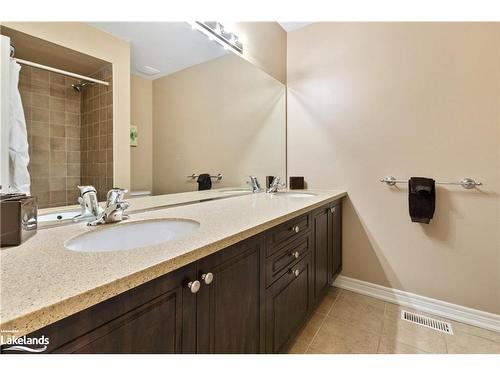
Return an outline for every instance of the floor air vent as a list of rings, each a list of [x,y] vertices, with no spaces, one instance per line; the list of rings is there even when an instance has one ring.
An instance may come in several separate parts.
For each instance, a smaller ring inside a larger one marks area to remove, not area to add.
[[[426,316],[404,310],[401,310],[401,319],[415,324],[423,326],[442,332],[453,335],[452,325],[446,322],[427,317]]]

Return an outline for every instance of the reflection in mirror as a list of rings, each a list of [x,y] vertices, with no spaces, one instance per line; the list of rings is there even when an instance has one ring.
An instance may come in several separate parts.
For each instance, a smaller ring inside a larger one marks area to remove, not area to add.
[[[78,204],[79,186],[91,185],[96,188],[99,201],[106,201],[106,192],[119,180],[122,187],[129,187],[132,196],[165,194],[208,189],[221,189],[227,192],[249,192],[248,175],[256,176],[264,188],[266,176],[285,176],[285,105],[286,97],[284,85],[243,58],[241,54],[223,46],[186,22],[153,22],[147,23],[101,22],[87,24],[77,36],[85,43],[71,43],[65,47],[37,37],[46,35],[29,35],[13,28],[1,26],[2,52],[5,39],[16,51],[11,63],[20,64],[18,89],[21,100],[19,113],[26,125],[29,156],[28,168],[31,194],[37,197],[39,208],[73,205]],[[116,41],[119,53],[104,54],[99,47],[99,57],[108,56],[112,63],[79,51],[93,51],[92,40],[104,40],[111,45]],[[130,124],[115,119],[128,118],[126,97],[130,77]],[[126,186],[129,174],[123,170],[130,156],[130,185]],[[129,145],[125,138],[129,125],[131,136]],[[115,69],[115,86],[122,89],[113,91],[113,69]],[[113,36],[105,40],[104,32]],[[131,76],[127,75],[129,59]],[[207,177],[197,181],[200,175]]]
[[[11,45],[16,49],[11,64],[20,64],[18,87],[21,98],[22,108],[16,116],[26,124],[29,159],[28,169],[30,180],[30,191],[37,199],[39,208],[52,207],[77,204],[79,194],[78,185],[92,185],[96,187],[98,198],[104,200],[107,192],[113,185],[113,115],[112,70],[110,63],[2,26],[1,34],[9,37]],[[88,78],[76,78],[79,74]],[[107,85],[97,82],[104,81]]]
[[[109,23],[92,23],[92,25],[119,38],[130,41],[131,55],[131,121],[134,138],[131,142],[131,189],[133,195],[166,194],[197,190],[201,187],[195,179],[187,176],[205,174],[213,176],[210,180],[212,189],[250,188],[245,184],[249,175],[257,176],[264,187],[267,175],[285,177],[285,86],[235,53],[231,52],[184,22],[171,23]],[[215,177],[219,174],[223,175],[220,181]]]

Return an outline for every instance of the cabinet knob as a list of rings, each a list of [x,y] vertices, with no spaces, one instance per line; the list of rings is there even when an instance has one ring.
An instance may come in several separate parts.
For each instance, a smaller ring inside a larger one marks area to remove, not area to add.
[[[199,281],[197,280],[187,283],[189,284],[187,285],[191,292],[192,293],[197,293],[199,290],[201,285]]]
[[[214,275],[213,274],[213,273],[208,272],[210,273],[202,274],[201,277],[203,281],[204,279],[205,284],[208,285],[212,283]]]
[[[301,254],[297,251],[294,252],[290,255],[292,256],[297,259],[298,259],[300,255]]]
[[[301,228],[297,225],[293,227],[292,226],[292,231],[296,232],[294,233],[299,233],[300,229]]]
[[[333,213],[331,214],[335,213],[336,209],[336,207],[331,207],[330,209],[330,213]]]
[[[298,277],[300,273],[299,269],[294,269],[296,270],[291,270],[291,273],[296,277]]]

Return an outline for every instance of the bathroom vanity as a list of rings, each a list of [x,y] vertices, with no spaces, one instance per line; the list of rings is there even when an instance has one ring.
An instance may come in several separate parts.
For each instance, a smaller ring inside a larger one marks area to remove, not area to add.
[[[31,308],[32,313],[1,324],[3,328],[26,330],[32,338],[44,335],[50,339],[47,352],[56,353],[277,353],[285,351],[314,307],[319,303],[342,267],[341,217],[343,192],[321,192],[306,198],[265,194],[253,194],[132,215],[131,221],[169,217],[188,217],[200,222],[200,229],[182,239],[148,250],[134,249],[121,252],[81,253],[56,248],[73,236],[54,242],[52,250],[38,249],[42,252],[64,252],[65,259],[78,267],[91,263],[95,269],[70,276],[76,286],[67,280],[49,286],[53,293],[63,293],[67,298],[52,298],[56,303]],[[56,233],[90,231],[80,224],[42,230],[39,235],[51,237]],[[134,258],[141,252],[150,259],[149,268],[141,264],[134,268]],[[51,291],[31,291],[33,301]],[[109,273],[109,282],[100,285],[104,279],[98,276],[100,265],[102,273]],[[121,277],[111,276],[112,267],[122,267]],[[70,291],[62,290],[61,283],[69,285]],[[25,325],[39,325],[33,332]],[[98,262],[115,259],[106,265]],[[7,286],[2,286],[2,292],[9,291]]]

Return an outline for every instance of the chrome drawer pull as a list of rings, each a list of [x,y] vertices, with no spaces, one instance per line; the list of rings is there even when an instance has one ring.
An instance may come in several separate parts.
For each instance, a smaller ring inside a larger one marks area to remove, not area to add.
[[[296,232],[294,233],[299,233],[300,229],[301,228],[297,225],[293,227],[292,226],[292,231]]]
[[[298,259],[300,255],[301,254],[297,251],[294,252],[290,255],[296,259]]]
[[[331,214],[335,213],[336,209],[337,208],[334,207],[330,208],[330,213],[333,213]]]
[[[188,287],[193,294],[198,292],[200,288],[201,285],[199,281],[197,280],[196,280],[188,283]]]
[[[300,273],[299,269],[295,269],[297,270],[291,270],[291,273],[296,277],[298,277]]]

